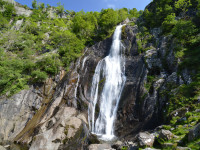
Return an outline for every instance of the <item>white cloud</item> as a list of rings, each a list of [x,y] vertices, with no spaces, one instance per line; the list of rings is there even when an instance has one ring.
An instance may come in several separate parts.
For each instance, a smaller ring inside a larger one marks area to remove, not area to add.
[[[114,8],[117,7],[113,4],[107,4],[107,7],[110,8],[116,9]]]

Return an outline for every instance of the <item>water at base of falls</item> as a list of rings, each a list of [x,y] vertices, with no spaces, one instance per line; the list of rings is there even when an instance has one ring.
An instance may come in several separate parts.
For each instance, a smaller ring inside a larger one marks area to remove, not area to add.
[[[88,108],[88,117],[89,127],[92,133],[96,134],[100,139],[107,141],[111,140],[115,137],[114,132],[114,123],[116,116],[117,111],[119,102],[124,85],[126,80],[125,73],[125,62],[124,58],[122,54],[123,50],[123,47],[121,41],[121,30],[123,25],[118,25],[114,33],[113,38],[112,44],[109,55],[100,61],[96,67],[95,72],[92,83],[90,99],[91,101]],[[97,113],[96,107],[97,103],[98,104],[99,108],[98,118],[95,113],[96,111]],[[101,84],[104,83],[103,85]]]

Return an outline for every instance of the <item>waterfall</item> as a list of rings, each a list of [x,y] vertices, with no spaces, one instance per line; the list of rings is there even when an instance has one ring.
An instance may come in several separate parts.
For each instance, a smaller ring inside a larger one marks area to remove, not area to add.
[[[114,33],[113,38],[112,44],[109,55],[104,58],[105,59],[100,60],[97,66],[96,65],[95,73],[93,77],[92,85],[91,89],[90,102],[88,109],[88,117],[89,127],[92,133],[98,135],[101,139],[106,140],[111,140],[115,137],[114,134],[114,123],[116,116],[117,111],[119,102],[124,85],[126,80],[125,73],[125,60],[122,54],[123,50],[123,47],[121,41],[121,29],[123,25],[118,25]],[[96,110],[97,105],[99,102],[99,110]],[[98,118],[95,113],[96,111],[98,114]]]

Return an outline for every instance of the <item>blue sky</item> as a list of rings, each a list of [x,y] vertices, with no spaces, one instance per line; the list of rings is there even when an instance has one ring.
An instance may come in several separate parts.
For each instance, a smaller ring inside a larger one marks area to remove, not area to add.
[[[145,6],[149,4],[152,0],[37,0],[37,2],[41,2],[46,4],[50,4],[52,6],[57,6],[57,3],[60,2],[62,3],[60,4],[64,4],[65,9],[70,10],[79,11],[83,9],[85,11],[101,11],[102,8],[106,9],[107,8],[115,8],[113,9],[121,8],[125,7],[130,9],[135,8],[136,8],[139,10],[144,10]],[[25,5],[25,4],[31,7],[32,1],[33,0],[16,0],[17,2],[22,4]]]

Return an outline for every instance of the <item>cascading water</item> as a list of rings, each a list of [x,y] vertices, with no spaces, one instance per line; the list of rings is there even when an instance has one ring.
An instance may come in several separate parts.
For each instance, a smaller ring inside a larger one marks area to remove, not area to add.
[[[96,135],[100,136],[101,139],[106,140],[111,140],[115,137],[114,134],[114,123],[119,102],[124,85],[126,80],[125,73],[125,63],[124,58],[122,54],[123,48],[121,41],[121,29],[123,25],[118,25],[120,26],[117,26],[113,36],[112,46],[111,47],[109,55],[100,61],[99,62],[95,70],[95,75],[94,73],[93,80],[91,90],[91,96],[90,94],[91,101],[88,108],[88,115],[89,127],[92,133],[96,134]],[[96,105],[98,101],[98,99],[100,103],[99,108],[99,113],[97,118],[95,118]],[[103,89],[101,86],[103,82]]]

